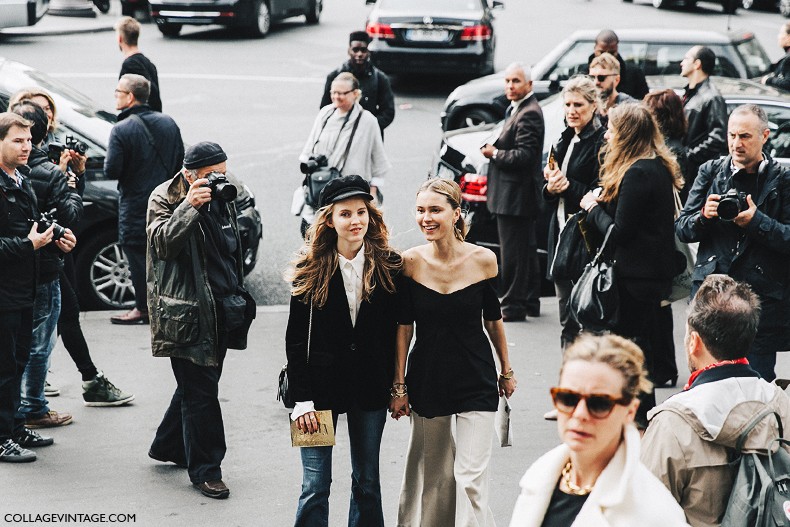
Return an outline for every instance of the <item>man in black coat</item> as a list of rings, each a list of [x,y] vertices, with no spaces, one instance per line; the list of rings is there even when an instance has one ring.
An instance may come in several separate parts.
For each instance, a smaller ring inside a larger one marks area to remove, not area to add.
[[[532,81],[528,69],[522,65],[513,63],[505,71],[505,95],[510,102],[501,134],[493,144],[486,144],[481,149],[482,154],[489,159],[487,209],[496,216],[499,236],[503,286],[501,306],[504,322],[524,320],[526,316],[540,316],[540,288],[541,280],[536,241],[536,222],[543,179],[541,169],[545,129],[542,111],[532,90]]]
[[[350,59],[327,76],[321,103],[322,108],[331,103],[330,93],[332,81],[341,73],[350,72],[358,79],[362,94],[359,101],[362,107],[372,113],[377,119],[383,137],[384,129],[390,125],[394,119],[395,112],[394,97],[388,76],[372,64],[368,47],[371,37],[364,31],[355,31],[350,34],[348,52]]]
[[[726,274],[737,280],[748,283],[760,298],[762,310],[757,336],[748,357],[751,366],[770,382],[775,378],[776,353],[787,343],[787,315],[790,311],[790,180],[790,172],[761,151],[769,136],[768,120],[764,110],[755,105],[743,105],[733,111],[728,122],[728,140],[730,156],[705,163],[701,168],[675,226],[677,237],[684,242],[699,242],[697,261],[693,274],[694,288],[692,295],[707,275],[714,273]],[[733,189],[738,195],[734,200],[724,195]]]
[[[785,52],[785,56],[772,66],[772,73],[764,76],[761,80],[762,83],[786,91],[790,91],[790,22],[785,22],[779,30],[778,41],[779,45]]]
[[[138,21],[132,17],[127,16],[119,20],[115,26],[118,45],[124,56],[124,60],[119,74],[119,78],[128,73],[137,74],[146,78],[151,84],[151,91],[148,102],[151,110],[162,112],[162,103],[160,94],[157,67],[138,49],[138,41],[141,27]]]
[[[60,313],[61,301],[59,277],[63,264],[64,254],[57,245],[51,244],[40,251],[38,275],[33,313],[32,341],[28,360],[22,380],[21,400],[17,416],[24,419],[28,428],[48,428],[66,425],[72,422],[72,415],[50,410],[44,391],[50,358],[56,339],[57,324]],[[53,212],[54,218],[61,227],[72,227],[79,221],[83,212],[82,200],[78,193],[67,184],[67,177],[58,166],[50,161],[46,152],[41,148],[47,136],[48,118],[44,110],[32,102],[24,102],[13,106],[12,110],[34,124],[30,128],[33,146],[28,160],[29,178],[35,193],[39,210],[45,212]]]
[[[131,279],[135,292],[135,307],[126,314],[112,317],[113,324],[148,324],[148,312],[146,296],[146,235],[145,228],[148,197],[154,188],[181,170],[184,154],[184,148],[179,128],[172,118],[159,112],[152,111],[147,102],[150,91],[150,82],[138,74],[124,74],[115,89],[116,109],[121,110],[117,123],[111,132],[104,167],[105,174],[109,179],[118,181],[119,199],[119,242],[128,260]]]
[[[595,58],[605,53],[613,55],[620,62],[620,81],[618,87],[618,91],[627,94],[636,99],[642,100],[649,90],[643,71],[634,65],[629,66],[618,52],[619,38],[613,30],[606,29],[599,32],[596,37],[594,51],[588,58],[588,68],[580,73],[587,73],[589,66]]]
[[[725,101],[709,78],[715,68],[716,56],[712,50],[704,46],[694,46],[686,54],[680,65],[682,76],[687,78],[688,82],[682,99],[688,124],[685,145],[687,152],[689,174],[696,174],[700,166],[707,161],[715,159],[726,153],[727,110]]]
[[[20,403],[21,381],[28,359],[32,339],[33,313],[39,250],[53,241],[53,226],[39,233],[37,223],[31,223],[30,219],[38,217],[38,208],[26,167],[32,146],[30,128],[31,122],[16,114],[0,112],[0,262],[8,279],[0,280],[0,462],[35,462],[36,454],[28,449],[52,444],[52,438],[45,438],[26,428],[24,420],[17,412]],[[76,243],[76,239],[69,229],[55,244],[64,252],[70,252]]]

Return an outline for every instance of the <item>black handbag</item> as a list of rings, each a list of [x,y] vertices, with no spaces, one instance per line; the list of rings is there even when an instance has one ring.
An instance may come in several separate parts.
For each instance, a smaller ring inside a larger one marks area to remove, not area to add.
[[[278,391],[276,399],[282,402],[285,408],[290,409],[295,408],[295,402],[293,394],[290,388],[288,374],[288,367],[287,363],[282,368],[278,377]],[[312,328],[313,308],[312,300],[311,298],[309,317],[308,334],[308,338],[306,354],[306,361],[309,366],[309,360]]]
[[[586,265],[592,261],[600,243],[600,239],[595,240],[594,232],[590,230],[586,222],[587,212],[582,210],[569,217],[565,226],[559,235],[556,248],[549,272],[552,280],[568,280],[577,281],[582,274]]]
[[[311,173],[306,174],[304,183],[305,193],[305,203],[314,209],[318,209],[320,193],[323,189],[330,181],[342,177],[341,171],[346,161],[356,131],[362,116],[362,110],[355,122],[344,153],[341,159],[340,168],[324,166]],[[327,124],[325,120],[324,126]]]
[[[618,320],[619,314],[619,300],[615,272],[615,261],[605,258],[606,248],[613,226],[608,228],[600,248],[592,261],[586,265],[580,278],[573,286],[569,300],[569,306],[570,314],[583,330],[598,333],[613,329]]]

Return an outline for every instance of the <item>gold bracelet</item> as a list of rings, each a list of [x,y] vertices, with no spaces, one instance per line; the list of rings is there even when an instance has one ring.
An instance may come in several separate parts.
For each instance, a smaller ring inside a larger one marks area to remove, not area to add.
[[[499,375],[500,379],[507,380],[509,380],[513,378],[514,374],[514,372],[512,368],[510,368],[507,372]]]
[[[407,387],[405,383],[394,383],[390,391],[391,398],[398,398],[403,397],[407,395]]]

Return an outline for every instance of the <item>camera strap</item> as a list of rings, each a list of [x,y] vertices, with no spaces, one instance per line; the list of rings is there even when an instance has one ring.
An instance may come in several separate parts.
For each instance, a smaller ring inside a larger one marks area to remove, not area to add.
[[[327,152],[327,157],[331,156],[332,153],[336,147],[340,137],[344,128],[348,122],[352,113],[353,113],[353,107],[352,110],[347,113],[339,131],[331,148]],[[332,116],[336,112],[337,108],[333,108],[326,118],[323,122],[320,130],[311,150],[311,153],[315,153],[315,147],[318,143],[323,132],[328,122]]]
[[[147,125],[143,119],[139,115],[135,114],[131,114],[129,118],[142,125],[142,128],[150,144],[153,148],[157,156],[157,157],[167,173],[169,173],[170,169],[164,161],[158,148],[157,147],[156,142]]]
[[[341,159],[341,163],[338,169],[341,173],[344,166],[351,147],[352,141],[362,116],[363,109],[361,109],[352,129],[345,151]]]

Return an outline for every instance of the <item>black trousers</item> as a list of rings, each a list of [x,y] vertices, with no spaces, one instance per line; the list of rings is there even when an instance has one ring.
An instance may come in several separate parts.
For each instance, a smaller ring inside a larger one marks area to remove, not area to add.
[[[178,464],[187,466],[190,479],[193,483],[199,483],[222,479],[221,464],[226,452],[226,446],[223,421],[218,395],[218,385],[226,352],[225,341],[218,351],[219,367],[199,366],[186,359],[171,358],[171,364],[177,383],[177,387],[151,446],[151,450],[157,458],[170,460]]]
[[[143,245],[123,245],[122,248],[127,259],[131,276],[131,279],[135,294],[135,305],[138,310],[145,313],[148,312],[147,300],[146,277],[146,247]]]
[[[537,254],[536,231],[536,223],[534,218],[516,216],[496,215],[500,245],[502,289],[501,311],[503,315],[514,318],[521,318],[525,316],[527,311],[536,312],[540,310],[540,293],[541,281],[539,260]]]
[[[74,274],[73,258],[68,253],[64,260],[64,268],[60,270],[61,310],[58,322],[58,331],[62,339],[64,346],[81,374],[83,382],[93,379],[98,372],[91,358],[89,348],[83,334],[79,319],[80,309],[75,289],[76,280]]]
[[[27,363],[31,345],[33,321],[33,306],[29,308],[14,311],[0,312],[0,443],[21,433],[24,426],[24,418],[16,418],[17,411],[20,406],[21,379]]]

